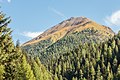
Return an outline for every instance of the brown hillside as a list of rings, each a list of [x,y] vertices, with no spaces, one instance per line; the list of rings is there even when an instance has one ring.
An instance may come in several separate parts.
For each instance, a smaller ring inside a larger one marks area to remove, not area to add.
[[[71,18],[62,22],[55,26],[50,29],[47,30],[43,33],[37,37],[23,44],[22,46],[30,45],[41,41],[44,40],[51,39],[51,41],[55,42],[60,39],[66,35],[77,31],[78,32],[79,32],[88,28],[90,29],[94,29],[99,31],[100,32],[99,34],[103,35],[104,38],[109,36],[113,37],[111,36],[114,36],[114,32],[108,27],[98,24],[91,20],[87,18],[83,17],[78,17],[74,18],[76,17],[71,17]]]

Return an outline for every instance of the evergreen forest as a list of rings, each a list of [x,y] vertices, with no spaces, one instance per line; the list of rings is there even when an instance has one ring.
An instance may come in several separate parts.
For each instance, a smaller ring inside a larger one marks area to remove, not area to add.
[[[71,34],[73,35],[68,35],[59,40],[55,43],[51,43],[53,42],[49,40],[44,40],[41,42],[34,45],[26,46],[21,46],[19,40],[16,42],[16,46],[13,42],[12,35],[11,37],[12,29],[8,27],[11,22],[11,18],[6,16],[3,12],[0,12],[0,80],[120,80],[120,31],[112,37],[109,38],[105,40],[100,40],[100,37],[96,37],[99,35],[97,35],[98,31],[93,29],[87,29],[80,32],[76,32]]]

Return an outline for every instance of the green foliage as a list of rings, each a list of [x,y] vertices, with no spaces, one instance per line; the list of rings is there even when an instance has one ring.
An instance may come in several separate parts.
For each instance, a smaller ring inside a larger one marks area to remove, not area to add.
[[[51,40],[45,40],[37,44],[29,46],[30,45],[26,46],[21,50],[18,40],[17,43],[16,47],[13,43],[11,35],[11,30],[7,26],[10,21],[11,21],[9,17],[7,18],[6,19],[4,14],[0,13],[0,80],[120,80],[120,32],[112,38],[104,42],[100,41],[98,35],[99,34],[95,34],[99,31],[96,31],[88,29],[85,30],[80,32],[76,32],[65,37],[53,44]],[[27,50],[27,52],[23,51]]]
[[[105,41],[105,39],[109,38],[107,36],[103,41],[102,35],[100,35],[99,31],[92,29],[87,29],[85,30],[84,30],[80,32],[76,32],[69,34],[65,36],[61,39],[54,43],[50,40],[51,39],[41,41],[38,43],[30,45],[24,46],[23,45],[23,50],[27,51],[27,53],[31,54],[33,56],[39,56],[42,62],[47,63],[48,61],[46,60],[48,60],[52,57],[53,53],[56,57],[60,54],[68,53],[67,52],[72,50],[78,47],[80,47],[78,46],[82,43],[88,42],[89,43],[93,42],[97,43]],[[94,47],[93,45],[93,49],[95,49]]]
[[[117,79],[119,80],[120,78],[120,66],[119,64],[117,71]]]
[[[120,40],[120,36],[116,35],[116,36],[109,40],[102,43],[97,43],[93,41],[89,43],[88,42],[80,44],[75,48],[69,51],[68,49],[66,52],[65,52],[56,56],[55,52],[53,56],[48,60],[47,61],[48,64],[44,63],[42,64],[45,64],[50,72],[59,77],[60,74],[62,77],[62,79],[71,80],[117,80],[115,79],[119,80],[119,67],[118,67],[120,63],[120,58],[119,60],[120,54],[119,55],[120,49],[120,45],[118,44],[117,44]],[[55,47],[54,49],[56,49]]]
[[[0,13],[0,65],[3,65],[4,66],[4,70],[3,68],[0,69],[4,71],[4,79],[7,80],[12,80],[10,79],[15,80],[16,70],[16,65],[15,65],[17,61],[17,59],[19,55],[18,53],[17,55],[17,52],[12,40],[11,36],[11,32],[12,32],[7,26],[10,22],[11,21],[9,17],[5,18],[5,15],[2,13]],[[2,75],[2,72],[1,73]]]
[[[4,65],[0,65],[0,80],[3,80],[4,79],[4,75],[3,74],[5,73],[4,69]]]
[[[28,80],[35,80],[35,78],[32,70],[30,65],[28,64],[25,56],[23,56],[22,59],[21,65],[19,66],[19,70],[21,70],[20,75],[21,73],[20,78],[21,80],[25,80],[23,79]]]
[[[12,32],[10,28],[7,27],[7,26],[10,22],[11,21],[9,17],[7,18],[4,17],[6,16],[2,13],[0,13],[0,80],[52,80],[52,76],[41,63],[39,59],[37,58],[32,60],[29,56],[27,56],[25,52],[22,51],[19,44],[19,42],[18,40],[16,46],[14,45],[12,40],[11,33]]]

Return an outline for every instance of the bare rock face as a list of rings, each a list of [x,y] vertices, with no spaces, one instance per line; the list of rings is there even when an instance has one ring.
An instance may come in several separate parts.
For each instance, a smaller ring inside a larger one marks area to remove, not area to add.
[[[66,35],[77,31],[78,32],[79,32],[88,28],[90,29],[93,28],[96,30],[100,31],[100,35],[101,33],[104,37],[107,36],[114,36],[114,32],[108,27],[98,24],[95,22],[85,17],[71,17],[71,18],[64,21],[58,24],[47,30],[43,33],[37,37],[29,41],[22,45],[24,46],[29,45],[42,41],[42,40],[51,39],[51,41],[55,42],[60,39]]]

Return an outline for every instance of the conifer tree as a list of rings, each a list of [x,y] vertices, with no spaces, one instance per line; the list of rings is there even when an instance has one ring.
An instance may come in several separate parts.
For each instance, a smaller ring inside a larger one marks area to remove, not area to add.
[[[113,72],[115,73],[117,69],[117,64],[118,62],[116,56],[115,57],[113,61]]]
[[[35,76],[36,80],[43,80],[42,76],[43,78],[42,74],[41,69],[35,61],[34,60],[32,68],[34,69],[32,69]]]
[[[11,32],[12,32],[10,28],[7,27],[11,20],[10,17],[5,18],[5,16],[1,11],[0,14],[0,80],[42,80],[43,77],[43,80],[52,80],[51,74],[48,73],[46,69],[46,68],[43,67],[37,57],[36,62],[33,63],[33,66],[31,66],[32,64],[30,60],[31,60],[26,53],[22,53],[24,52],[22,51],[18,40],[16,46],[13,44],[12,36],[11,38]],[[45,75],[41,78],[42,75],[41,74]],[[33,74],[33,69],[35,73]],[[42,69],[41,71],[39,70]],[[35,77],[34,75],[35,74]]]
[[[73,77],[72,80],[77,80],[77,78],[75,77]]]
[[[81,62],[77,61],[77,70],[80,70],[80,63]]]
[[[115,43],[116,45],[115,40],[113,40],[111,44],[112,49],[116,48],[115,47]]]
[[[63,80],[62,75],[60,75],[59,78],[59,80]]]
[[[118,46],[116,44],[115,49],[115,53],[118,54],[119,50],[118,51]]]
[[[61,65],[58,65],[58,74],[61,74]]]
[[[117,69],[117,79],[119,80],[120,78],[120,64]]]
[[[104,44],[104,51],[107,52],[107,48],[108,48],[107,44]]]
[[[23,54],[22,61],[20,68],[22,71],[21,70],[21,75],[20,76],[22,80],[35,80],[35,79],[32,69],[31,71],[31,67],[27,62],[26,58]]]
[[[109,61],[106,69],[106,79],[109,80],[110,80],[111,76],[110,72],[112,71],[110,71],[111,67]]]
[[[108,57],[107,55],[109,62],[112,57],[112,50],[110,46],[109,45],[108,52]]]
[[[100,66],[98,65],[96,73],[96,80],[101,80],[101,75]]]
[[[90,70],[91,78],[91,80],[94,80],[95,79],[94,75],[95,77],[95,71],[93,65]]]
[[[4,65],[4,72],[5,70],[4,76],[6,80],[14,80],[16,77],[16,63],[18,59],[19,55],[18,56],[18,52],[17,52],[12,40],[11,33],[12,32],[10,28],[7,27],[8,25],[11,21],[10,17],[5,18],[5,16],[1,11],[0,16],[0,64]]]
[[[3,80],[4,79],[4,75],[3,74],[5,73],[4,69],[4,65],[1,65],[0,63],[0,80]]]
[[[96,53],[96,60],[99,61],[100,59],[100,52],[98,50]]]
[[[80,68],[80,75],[79,73],[80,79],[81,80],[83,79],[83,72]]]
[[[53,80],[59,80],[57,75],[56,73]]]

